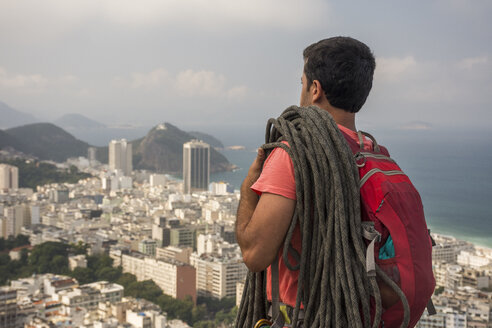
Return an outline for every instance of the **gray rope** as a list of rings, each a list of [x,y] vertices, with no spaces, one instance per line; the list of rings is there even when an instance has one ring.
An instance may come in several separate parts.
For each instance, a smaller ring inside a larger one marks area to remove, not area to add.
[[[359,174],[351,151],[335,122],[329,113],[314,106],[306,108],[291,106],[285,110],[278,119],[270,119],[267,124],[264,149],[270,151],[278,146],[287,152],[293,161],[297,198],[295,212],[285,238],[282,257],[289,270],[299,270],[297,297],[293,315],[292,328],[297,326],[301,302],[304,307],[304,327],[347,327],[366,328],[371,327],[370,302],[371,295],[375,301],[375,316],[372,324],[373,328],[379,327],[382,311],[381,298],[375,277],[369,277],[366,272],[365,245],[361,235],[360,195],[359,188]],[[265,273],[250,273],[247,278],[235,326],[239,328],[250,328],[268,312],[265,291]],[[376,266],[377,275],[397,292],[403,302],[405,314],[401,327],[407,327],[409,320],[409,307],[405,296],[398,286]],[[297,263],[290,263],[288,253],[299,259],[299,254],[292,254],[291,240],[297,223],[300,227],[302,244],[300,259]],[[287,141],[289,146],[280,142]]]

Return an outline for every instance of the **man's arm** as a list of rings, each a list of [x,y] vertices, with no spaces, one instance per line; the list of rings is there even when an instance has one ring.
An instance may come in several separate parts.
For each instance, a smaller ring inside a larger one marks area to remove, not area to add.
[[[267,268],[273,261],[284,239],[290,224],[295,207],[296,201],[282,196],[270,193],[263,193],[260,198],[251,188],[253,184],[258,178],[261,172],[261,167],[264,160],[264,150],[260,149],[257,157],[251,166],[247,175],[241,187],[241,198],[238,208],[236,226],[236,237],[242,252],[244,262],[251,271],[258,272]]]

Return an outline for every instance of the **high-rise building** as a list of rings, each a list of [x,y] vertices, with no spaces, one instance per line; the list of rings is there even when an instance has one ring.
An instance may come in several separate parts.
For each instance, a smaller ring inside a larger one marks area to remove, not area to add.
[[[9,328],[14,328],[19,326],[17,322],[17,290],[7,287],[0,287],[0,327]]]
[[[4,164],[0,164],[0,190],[5,189],[18,189],[18,168],[14,166]]]
[[[6,239],[8,237],[7,234],[7,218],[2,217],[0,212],[0,238],[2,238]]]
[[[152,239],[156,240],[157,242],[157,246],[160,247],[165,247],[170,245],[170,228],[167,226],[165,217],[158,217],[157,219],[156,217],[152,226]]]
[[[194,191],[204,191],[208,190],[210,169],[210,147],[206,142],[195,140],[188,142],[183,145],[183,169],[184,189],[184,193],[190,193]]]
[[[92,166],[95,164],[95,163],[97,159],[96,158],[97,152],[97,148],[95,147],[89,147],[88,150],[88,159],[91,167]]]
[[[132,144],[125,139],[119,140],[112,140],[109,144],[109,166],[110,170],[121,170],[125,176],[129,176],[132,171]]]

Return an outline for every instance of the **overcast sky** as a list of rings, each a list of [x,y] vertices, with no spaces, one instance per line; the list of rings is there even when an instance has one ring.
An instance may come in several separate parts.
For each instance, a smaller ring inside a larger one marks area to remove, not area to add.
[[[283,0],[90,0],[73,1],[60,0],[0,0],[0,99],[12,107],[48,120],[69,113],[78,113],[107,124],[153,125],[165,121],[187,129],[195,128],[210,132],[214,127],[227,126],[232,130],[264,125],[267,118],[276,116],[289,105],[298,104],[302,69],[302,51],[307,45],[326,37],[344,35],[355,37],[370,46],[377,59],[374,88],[359,116],[358,126],[368,129],[379,125],[400,127],[422,122],[433,127],[490,127],[492,115],[492,1],[485,0],[367,1]]]

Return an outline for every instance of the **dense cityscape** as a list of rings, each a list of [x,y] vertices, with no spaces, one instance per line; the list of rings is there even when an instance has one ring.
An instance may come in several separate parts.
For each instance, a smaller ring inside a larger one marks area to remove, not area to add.
[[[144,328],[185,327],[231,327],[240,300],[247,270],[235,239],[234,226],[239,194],[225,182],[210,182],[210,146],[203,141],[193,140],[183,144],[183,180],[142,170],[132,170],[132,145],[123,139],[109,142],[109,166],[97,161],[95,148],[89,148],[87,157],[72,158],[62,164],[53,162],[59,169],[86,173],[88,177],[73,183],[53,183],[38,185],[36,189],[19,188],[19,167],[0,163],[0,286],[0,327],[76,327],[99,328],[134,327]],[[433,249],[433,264],[437,286],[433,300],[438,313],[432,316],[424,314],[417,327],[492,327],[491,313],[492,295],[491,283],[492,251],[452,237],[432,234],[437,244]],[[2,158],[19,159],[19,154],[1,150]]]

